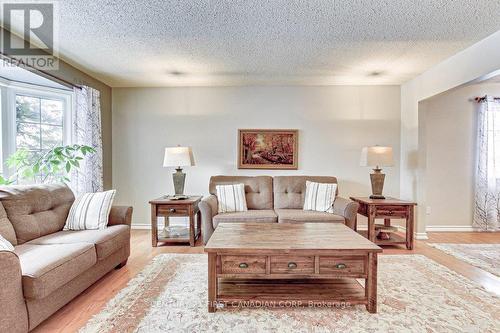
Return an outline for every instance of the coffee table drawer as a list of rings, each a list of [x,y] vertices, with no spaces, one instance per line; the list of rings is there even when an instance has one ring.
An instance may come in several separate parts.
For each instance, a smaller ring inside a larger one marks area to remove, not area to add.
[[[223,274],[265,274],[266,270],[266,256],[248,256],[240,255],[236,256],[228,255],[221,255],[221,269]]]
[[[327,257],[320,257],[319,262],[319,268],[320,274],[329,274],[342,276],[342,275],[365,274],[365,258],[360,256],[361,257],[339,257],[329,256]]]
[[[314,256],[271,256],[270,259],[271,270],[271,274],[314,274]]]

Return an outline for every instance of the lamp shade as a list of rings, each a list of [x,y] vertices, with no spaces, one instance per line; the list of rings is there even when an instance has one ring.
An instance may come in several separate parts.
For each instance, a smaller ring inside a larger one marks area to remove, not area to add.
[[[362,149],[360,163],[361,166],[379,166],[377,167],[386,166],[393,166],[394,164],[392,147],[372,146],[370,147],[365,147]]]
[[[163,166],[166,167],[175,167],[190,166],[194,166],[194,157],[192,152],[191,147],[166,147],[165,150]]]

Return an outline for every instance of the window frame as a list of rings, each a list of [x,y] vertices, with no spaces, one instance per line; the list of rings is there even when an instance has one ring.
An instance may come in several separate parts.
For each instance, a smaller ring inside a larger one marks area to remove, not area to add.
[[[67,90],[41,86],[30,84],[10,81],[0,77],[0,100],[2,113],[1,122],[1,126],[2,150],[0,158],[0,174],[7,178],[13,174],[13,170],[10,170],[4,163],[8,157],[16,151],[17,122],[16,103],[16,95],[23,95],[37,98],[62,100],[63,104],[63,145],[67,145],[72,143],[71,125],[72,123],[72,114],[74,99],[74,94],[72,90]]]

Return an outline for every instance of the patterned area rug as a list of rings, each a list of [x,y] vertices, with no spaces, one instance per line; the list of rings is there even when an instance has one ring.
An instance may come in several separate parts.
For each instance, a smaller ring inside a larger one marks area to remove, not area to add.
[[[465,278],[421,255],[391,255],[379,256],[379,298],[377,314],[369,314],[362,305],[342,309],[334,308],[239,308],[223,309],[209,315],[207,308],[207,257],[202,254],[179,255],[163,254],[158,256],[113,299],[104,308],[98,315],[94,316],[80,332],[84,333],[135,332],[331,332],[498,332],[500,325],[500,298],[490,294]]]
[[[439,243],[427,244],[470,264],[476,267],[480,268],[497,276],[500,277],[500,244],[459,244]]]

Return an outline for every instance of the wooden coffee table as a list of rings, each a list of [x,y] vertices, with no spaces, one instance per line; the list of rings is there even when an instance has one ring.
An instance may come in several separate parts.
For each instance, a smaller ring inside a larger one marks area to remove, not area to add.
[[[377,255],[383,249],[341,223],[299,223],[295,224],[261,223],[221,223],[216,229],[205,248],[208,253],[208,312],[215,312],[216,308],[222,306],[272,306],[276,307],[319,306],[337,307],[364,304],[369,312],[376,313],[377,299]],[[365,279],[365,288],[355,279]]]

